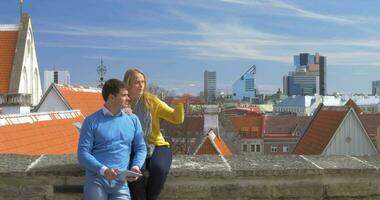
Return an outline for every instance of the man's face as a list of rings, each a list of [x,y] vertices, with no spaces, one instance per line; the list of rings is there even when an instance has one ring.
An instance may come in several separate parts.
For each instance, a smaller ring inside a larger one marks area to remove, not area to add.
[[[115,96],[114,97],[112,102],[114,105],[115,106],[121,109],[126,108],[128,105],[130,99],[128,95],[128,90],[126,89],[121,89],[117,95]]]

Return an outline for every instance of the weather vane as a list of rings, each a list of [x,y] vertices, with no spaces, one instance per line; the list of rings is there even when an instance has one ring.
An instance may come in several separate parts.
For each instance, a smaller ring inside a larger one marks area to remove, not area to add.
[[[99,82],[100,82],[98,86],[100,88],[102,88],[104,84],[104,75],[106,74],[107,70],[106,66],[103,65],[103,60],[101,57],[101,63],[97,68],[97,72],[100,76]]]

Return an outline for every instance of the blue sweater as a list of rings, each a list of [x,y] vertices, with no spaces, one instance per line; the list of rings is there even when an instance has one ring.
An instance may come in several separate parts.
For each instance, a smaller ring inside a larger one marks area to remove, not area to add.
[[[100,169],[104,166],[120,170],[124,170],[128,169],[131,151],[135,152],[131,167],[132,166],[137,166],[141,169],[146,157],[146,146],[144,141],[142,129],[139,121],[136,115],[129,115],[122,113],[117,116],[108,116],[104,115],[102,110],[99,110],[86,118],[81,129],[80,137],[78,147],[78,160],[81,166],[83,166],[86,170],[86,174],[90,172],[98,174],[100,173]],[[133,149],[131,148],[133,143]]]

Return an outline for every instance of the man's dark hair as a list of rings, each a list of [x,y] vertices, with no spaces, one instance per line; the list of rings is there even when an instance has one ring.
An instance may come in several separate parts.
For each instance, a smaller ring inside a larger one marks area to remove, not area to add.
[[[111,94],[115,96],[121,91],[119,90],[126,89],[126,85],[120,80],[116,79],[108,79],[104,84],[102,88],[102,94],[104,101],[106,101],[108,100],[108,96]]]

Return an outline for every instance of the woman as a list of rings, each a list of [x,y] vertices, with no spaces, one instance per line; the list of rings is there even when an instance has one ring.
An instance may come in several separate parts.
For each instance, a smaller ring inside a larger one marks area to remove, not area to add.
[[[147,200],[157,199],[159,194],[163,187],[172,162],[172,153],[169,147],[169,143],[164,138],[160,130],[160,118],[164,119],[172,123],[177,124],[184,122],[184,111],[183,104],[175,105],[174,109],[168,106],[168,105],[152,94],[148,92],[146,88],[147,84],[145,76],[143,72],[135,68],[127,70],[124,76],[124,82],[127,86],[130,99],[131,99],[130,104],[134,114],[136,114],[139,118],[143,129],[148,151],[147,158],[145,164],[145,168],[149,173],[149,177],[140,177],[137,181],[129,183],[130,191],[133,199],[149,199]]]

